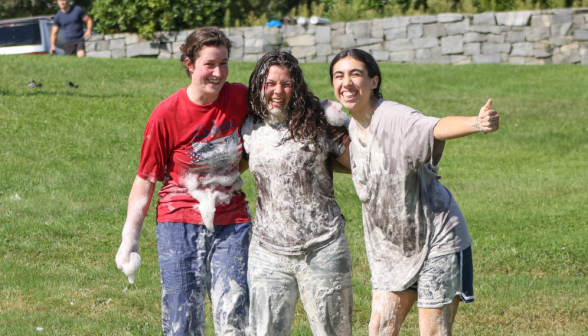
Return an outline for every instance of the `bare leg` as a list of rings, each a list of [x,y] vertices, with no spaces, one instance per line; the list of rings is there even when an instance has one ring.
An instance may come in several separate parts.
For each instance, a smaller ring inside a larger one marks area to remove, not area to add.
[[[404,320],[417,298],[417,294],[410,292],[374,292],[372,300],[372,312],[369,327],[369,336],[397,336]]]
[[[77,57],[85,57],[85,51],[86,50],[81,49],[77,50]]]
[[[419,308],[419,318],[420,336],[452,336],[452,329],[460,300],[456,295],[452,303],[441,308]]]

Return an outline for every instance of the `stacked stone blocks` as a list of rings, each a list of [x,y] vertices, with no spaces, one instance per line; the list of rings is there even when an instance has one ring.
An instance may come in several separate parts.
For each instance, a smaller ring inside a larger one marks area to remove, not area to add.
[[[389,18],[324,25],[286,25],[280,28],[261,27],[227,28],[223,30],[233,44],[230,59],[236,61],[255,62],[268,51],[277,50],[290,52],[302,63],[327,63],[342,50],[349,48],[358,48],[370,53],[377,61],[400,63],[435,63],[444,64],[493,63],[516,64],[588,64],[588,8],[575,8],[534,11],[502,12],[492,12],[469,15],[449,13],[434,15]],[[158,32],[150,39],[145,39],[136,34],[94,35],[85,43],[88,57],[120,58],[125,57],[155,57],[163,59],[180,58],[180,48],[192,30],[176,32]]]

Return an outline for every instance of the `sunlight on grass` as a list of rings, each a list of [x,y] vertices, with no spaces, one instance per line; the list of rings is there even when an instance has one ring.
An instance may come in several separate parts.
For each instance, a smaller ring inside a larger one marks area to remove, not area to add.
[[[160,282],[156,251],[154,203],[146,219],[140,244],[143,263],[132,286],[115,266],[114,259],[126,213],[126,201],[137,169],[144,126],[155,105],[190,82],[177,60],[127,59],[81,59],[61,57],[1,56],[0,117],[0,335],[38,335],[37,326],[49,335],[160,335]],[[473,238],[476,302],[460,308],[455,327],[456,335],[588,335],[588,295],[586,277],[588,270],[588,212],[587,173],[588,133],[588,66],[536,66],[475,65],[461,66],[381,64],[384,96],[434,116],[475,115],[489,97],[501,116],[501,131],[447,142],[441,165],[442,182],[452,191],[466,217]],[[349,176],[335,175],[335,194],[347,220],[346,232],[353,258],[354,334],[367,335],[371,301],[370,273],[365,254],[360,204]],[[334,99],[326,64],[302,64],[306,78],[316,96]],[[230,81],[247,83],[254,63],[231,63]],[[303,308],[298,303],[292,335],[311,335]],[[414,310],[406,320],[402,335],[418,335],[418,320]],[[252,175],[244,173],[246,198],[253,209],[256,195]],[[30,90],[25,85],[33,79],[44,84],[42,89]],[[213,335],[210,312],[207,321],[207,335]],[[80,86],[75,90],[64,88],[69,80]]]

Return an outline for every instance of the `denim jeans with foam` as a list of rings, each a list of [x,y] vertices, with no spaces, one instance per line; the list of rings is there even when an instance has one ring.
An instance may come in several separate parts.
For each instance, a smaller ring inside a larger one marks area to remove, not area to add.
[[[245,335],[245,329],[248,324],[249,300],[247,282],[247,265],[251,223],[224,225],[215,225],[215,232],[211,232],[203,225],[198,225],[170,222],[158,222],[156,230],[158,256],[161,273],[162,295],[162,321],[164,336],[186,335],[205,336],[205,308],[206,295],[208,292],[212,305],[213,318],[216,335]]]

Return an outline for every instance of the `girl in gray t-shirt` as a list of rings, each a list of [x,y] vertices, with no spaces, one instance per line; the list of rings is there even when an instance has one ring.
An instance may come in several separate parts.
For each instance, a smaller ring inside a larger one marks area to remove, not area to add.
[[[366,249],[372,275],[373,296],[370,335],[397,335],[404,319],[414,303],[418,299],[421,334],[450,334],[460,298],[466,302],[474,301],[471,286],[471,272],[464,265],[471,265],[471,240],[465,220],[451,193],[438,180],[437,171],[445,141],[481,132],[498,131],[499,119],[489,100],[476,117],[447,117],[442,119],[427,117],[410,107],[383,99],[380,90],[382,78],[378,65],[370,54],[358,49],[341,51],[332,61],[330,71],[335,96],[340,103],[349,110],[353,118],[349,126],[351,139],[350,154],[353,181],[362,205]]]
[[[314,335],[351,335],[352,303],[351,258],[344,232],[345,220],[333,194],[333,167],[335,161],[349,167],[348,145],[349,137],[345,127],[333,127],[327,123],[318,99],[308,90],[296,58],[285,52],[270,52],[260,59],[250,78],[248,94],[250,108],[253,113],[245,121],[242,128],[244,150],[242,170],[246,164],[254,176],[257,188],[256,214],[252,226],[253,236],[249,251],[248,270],[251,303],[250,314],[250,327],[252,335],[289,336],[298,298],[303,302]]]

